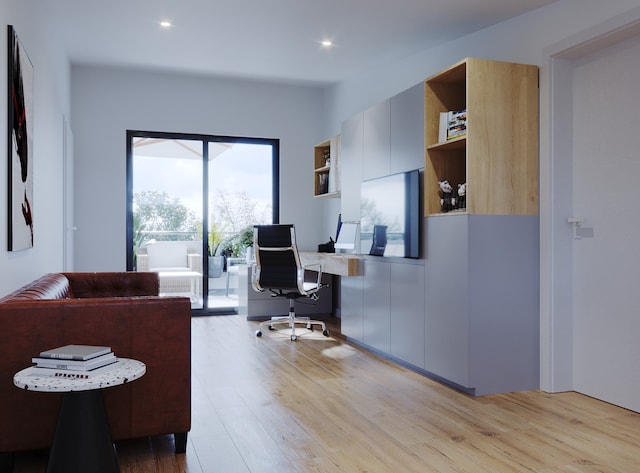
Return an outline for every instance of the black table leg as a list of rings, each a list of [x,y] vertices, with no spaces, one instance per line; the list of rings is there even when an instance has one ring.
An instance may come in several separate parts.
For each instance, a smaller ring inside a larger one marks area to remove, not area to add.
[[[106,416],[101,390],[90,390],[88,391],[76,391],[65,393],[61,406],[52,447],[50,451],[47,473],[120,473],[116,453],[114,449]]]

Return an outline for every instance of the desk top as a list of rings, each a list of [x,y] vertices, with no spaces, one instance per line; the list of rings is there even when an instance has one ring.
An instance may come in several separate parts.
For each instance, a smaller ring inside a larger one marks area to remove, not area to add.
[[[118,358],[116,363],[97,369],[95,374],[86,379],[68,378],[63,376],[47,375],[40,374],[44,368],[29,367],[22,370],[14,375],[14,385],[25,390],[44,392],[59,392],[84,391],[105,388],[124,384],[142,377],[146,371],[146,366],[142,361],[124,358]],[[51,369],[52,372],[60,372],[60,370]]]
[[[299,252],[302,265],[306,266],[314,264],[321,264],[323,273],[333,274],[343,276],[356,276],[362,274],[361,267],[361,263],[362,259],[360,255],[341,253],[329,253],[307,252]]]

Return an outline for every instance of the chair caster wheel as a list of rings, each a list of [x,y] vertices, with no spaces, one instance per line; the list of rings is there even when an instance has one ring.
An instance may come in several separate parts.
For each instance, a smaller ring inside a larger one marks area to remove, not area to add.
[[[259,329],[258,332],[257,330],[255,334],[256,336],[257,337],[261,337],[262,335],[262,333]]]
[[[292,340],[290,341],[295,341],[297,340],[297,336],[295,335],[291,335],[290,339]]]
[[[323,335],[326,337],[330,336],[329,335],[329,331],[325,329],[323,332]]]
[[[276,330],[275,329],[273,325],[269,325],[268,328],[270,331]]]

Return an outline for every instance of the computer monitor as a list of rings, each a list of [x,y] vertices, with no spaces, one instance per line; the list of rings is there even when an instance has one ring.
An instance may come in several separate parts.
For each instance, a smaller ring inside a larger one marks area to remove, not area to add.
[[[342,222],[335,246],[336,249],[351,250],[355,250],[358,226],[358,223],[346,222]]]

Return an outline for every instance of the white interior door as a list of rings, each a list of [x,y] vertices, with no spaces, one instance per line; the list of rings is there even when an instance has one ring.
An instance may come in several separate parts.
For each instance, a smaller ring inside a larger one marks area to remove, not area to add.
[[[577,226],[573,247],[573,377],[575,390],[600,399],[635,410],[640,412],[640,372],[637,367],[640,356],[640,250],[637,243],[640,194],[640,149],[638,145],[640,134],[640,36],[595,52],[573,62],[573,216],[585,218],[582,224]]]

